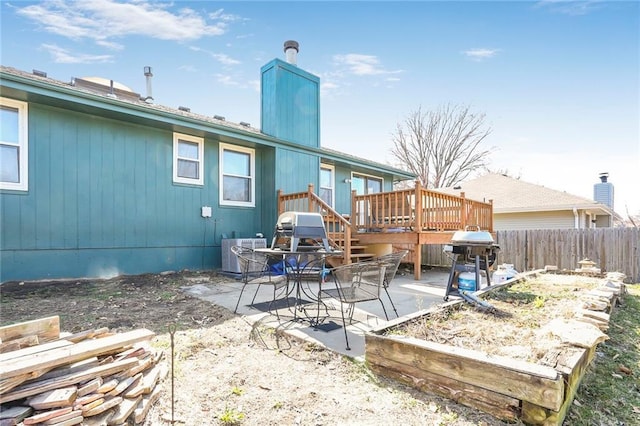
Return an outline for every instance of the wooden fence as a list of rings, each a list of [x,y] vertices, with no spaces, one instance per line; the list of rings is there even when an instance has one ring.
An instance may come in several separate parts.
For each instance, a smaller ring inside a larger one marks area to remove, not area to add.
[[[625,228],[566,229],[556,230],[532,230],[496,231],[496,241],[500,247],[496,264],[508,263],[513,264],[516,270],[520,272],[542,268],[548,265],[555,265],[561,270],[572,270],[579,267],[578,262],[586,258],[592,259],[603,272],[621,272],[627,275],[627,282],[640,283],[640,229],[629,227]],[[451,262],[447,256],[442,253],[443,245],[425,245],[422,249],[423,264],[434,266],[450,266]]]

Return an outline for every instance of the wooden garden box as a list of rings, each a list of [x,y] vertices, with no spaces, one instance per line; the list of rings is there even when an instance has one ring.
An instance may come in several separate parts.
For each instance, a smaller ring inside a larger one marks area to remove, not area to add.
[[[367,363],[376,374],[390,378],[424,391],[435,393],[461,404],[475,408],[507,421],[520,421],[532,425],[561,425],[572,402],[580,382],[595,355],[596,346],[602,339],[584,347],[568,346],[557,350],[546,358],[555,360],[555,368],[516,359],[488,354],[482,351],[443,344],[402,335],[393,331],[405,323],[432,314],[437,310],[450,308],[461,301],[456,301],[435,308],[400,318],[370,332],[365,335],[365,355]],[[616,298],[625,289],[621,281],[617,290],[600,288],[596,291],[602,299],[609,297],[608,308],[614,306]],[[609,315],[604,312],[594,312],[592,322],[608,321]],[[494,286],[477,293],[482,293],[517,282],[513,280],[498,286]],[[587,311],[585,317],[591,317]]]

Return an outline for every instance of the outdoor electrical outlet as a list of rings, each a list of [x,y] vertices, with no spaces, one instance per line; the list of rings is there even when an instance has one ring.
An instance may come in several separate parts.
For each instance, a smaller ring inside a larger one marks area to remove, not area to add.
[[[209,206],[202,206],[201,211],[201,216],[204,218],[210,218],[212,215],[212,208]]]

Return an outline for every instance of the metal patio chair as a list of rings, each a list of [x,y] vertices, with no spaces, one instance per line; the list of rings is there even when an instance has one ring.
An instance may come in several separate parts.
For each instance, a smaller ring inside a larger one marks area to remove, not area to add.
[[[381,262],[386,266],[385,271],[383,283],[383,288],[390,302],[397,317],[399,317],[397,310],[393,301],[389,293],[388,288],[391,282],[396,274],[401,261],[407,254],[409,250],[403,250],[385,255],[379,256],[371,261]]]
[[[271,308],[278,298],[278,290],[283,289],[282,293],[286,296],[288,292],[288,283],[286,275],[278,275],[273,272],[269,263],[270,258],[264,253],[259,252],[249,248],[238,246],[234,246],[230,249],[237,257],[239,263],[243,285],[234,311],[236,313],[241,299],[247,285],[256,285],[257,287],[250,305],[254,303],[260,287],[264,285],[272,287],[273,291],[273,297],[269,304],[268,311],[271,312]],[[279,315],[276,309],[275,314],[279,320]]]
[[[350,350],[346,327],[348,318],[351,325],[356,304],[360,302],[379,300],[382,306],[386,319],[388,320],[386,309],[380,297],[380,294],[384,279],[385,269],[384,263],[368,261],[366,262],[360,262],[339,266],[331,269],[329,275],[337,287],[329,289],[323,287],[319,293],[327,295],[336,299],[340,302],[342,319],[346,343],[346,349]],[[347,306],[346,315],[345,314],[345,305]]]

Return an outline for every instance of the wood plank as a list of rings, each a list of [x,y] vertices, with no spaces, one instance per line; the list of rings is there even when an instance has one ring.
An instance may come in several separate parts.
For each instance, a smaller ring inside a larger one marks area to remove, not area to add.
[[[139,346],[138,347],[134,347],[124,351],[115,356],[115,359],[118,360],[127,358],[138,357],[146,352],[146,348]]]
[[[424,371],[419,368],[398,363],[391,360],[384,368],[375,362],[369,365],[373,372],[428,393],[434,393],[452,400],[457,403],[481,410],[505,421],[514,421],[518,419],[520,400],[498,393],[442,376]]]
[[[74,343],[77,343],[83,340],[91,338],[95,335],[95,330],[93,329],[89,329],[91,330],[87,330],[72,334],[65,336],[64,335],[64,339],[70,341]]]
[[[426,371],[516,398],[529,401],[544,407],[557,410],[561,407],[564,397],[564,385],[561,375],[552,368],[504,357],[490,356],[483,352],[440,344],[417,339],[397,336],[384,337],[365,334],[365,358],[375,359],[383,368],[388,360],[395,360],[401,363],[418,367]],[[500,376],[500,380],[494,379]]]
[[[144,394],[149,394],[154,388],[160,377],[161,370],[161,366],[155,366],[154,368],[143,374],[142,380],[134,387],[130,389],[128,389],[124,396],[128,398],[132,398]]]
[[[136,424],[144,422],[145,419],[150,409],[153,405],[160,397],[161,391],[157,386],[153,392],[149,395],[142,398],[139,403],[134,412],[134,420]]]
[[[30,416],[33,411],[32,407],[28,406],[16,406],[8,408],[2,408],[0,412],[0,419],[11,419],[16,424],[22,421],[26,418]]]
[[[120,333],[115,335],[99,339],[82,341],[71,346],[55,349],[45,352],[39,354],[26,356],[11,362],[5,361],[0,362],[0,379],[11,377],[39,369],[58,366],[70,363],[91,357],[96,356],[110,352],[117,348],[129,345],[138,342],[151,339],[156,333],[146,329],[138,329],[132,331]]]
[[[0,343],[0,353],[4,353],[13,351],[34,346],[41,344],[37,335],[32,335],[30,336],[26,336],[14,339],[7,342]]]
[[[115,378],[108,378],[97,390],[98,393],[107,393],[114,389],[118,385],[119,381]]]
[[[134,376],[148,369],[153,366],[154,359],[151,355],[143,360],[139,361],[138,365],[132,368],[128,373],[132,376]]]
[[[87,413],[95,408],[100,406],[105,403],[106,399],[104,398],[98,398],[82,406],[81,409],[83,416],[87,417]]]
[[[113,398],[106,400],[100,405],[87,411],[83,411],[83,417],[89,417],[94,416],[102,413],[111,408],[115,407],[123,401],[123,397],[113,397]]]
[[[0,338],[2,342],[6,342],[16,338],[27,336],[36,335],[42,343],[49,342],[59,338],[60,334],[60,323],[59,316],[47,317],[0,327]]]
[[[85,370],[98,365],[97,357],[92,357],[77,362],[56,368],[40,376],[38,380],[47,380],[53,378],[67,375],[79,371]]]
[[[72,345],[73,343],[69,341],[63,340],[57,340],[53,342],[43,343],[36,346],[21,349],[1,354],[0,355],[0,362],[7,361],[13,359],[20,358],[42,352],[45,352],[50,350]]]
[[[64,421],[57,423],[52,423],[50,424],[55,424],[57,426],[69,426],[78,425],[83,423],[84,417],[83,418],[82,414],[71,419],[68,419]]]
[[[77,398],[73,405],[74,409],[80,409],[80,410],[85,406],[97,400],[105,397],[105,394],[99,393],[94,393],[87,395]]]
[[[108,422],[114,411],[113,409],[105,411],[105,412],[96,416],[85,418],[82,424],[84,426],[107,426]]]
[[[28,401],[28,404],[36,410],[41,410],[71,406],[77,396],[77,386],[70,386],[68,387],[60,388],[44,392],[35,396]]]
[[[17,376],[4,380],[0,380],[0,395],[7,392],[12,389],[18,386],[32,378],[32,374],[22,374],[24,375]]]
[[[57,378],[44,381],[33,382],[25,384],[7,393],[0,394],[0,403],[12,401],[34,395],[63,386],[67,386],[79,383],[100,376],[114,374],[129,369],[136,363],[136,359],[128,359],[101,366],[94,367],[84,371]]]
[[[82,420],[83,419],[81,411],[76,410],[59,416],[53,417],[42,423],[46,425],[79,424],[73,422],[69,423],[69,421],[78,417]]]
[[[125,398],[116,408],[113,415],[106,424],[110,425],[119,425],[125,422],[129,416],[133,413],[143,396],[138,396],[137,398],[131,399]]]
[[[130,377],[122,381],[112,390],[106,395],[110,396],[118,396],[130,387],[134,383],[139,381],[142,377],[142,373],[138,373],[136,376]]]
[[[51,418],[61,415],[69,413],[73,410],[72,407],[59,408],[61,409],[52,410],[37,414],[27,418],[23,420],[25,425],[37,424],[45,421]]]
[[[93,379],[79,387],[78,392],[78,397],[81,397],[89,394],[94,392],[95,391],[102,385],[103,381],[101,377],[96,377],[98,378]]]

